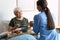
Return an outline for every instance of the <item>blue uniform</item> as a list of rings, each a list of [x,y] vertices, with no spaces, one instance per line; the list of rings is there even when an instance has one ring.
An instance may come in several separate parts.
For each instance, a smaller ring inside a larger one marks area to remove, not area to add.
[[[43,12],[39,13],[39,14],[34,16],[34,22],[33,29],[36,34],[40,33],[40,37],[39,40],[58,40],[58,36],[56,30],[55,29],[51,30],[48,30],[47,27],[48,22],[47,21],[47,17],[45,13],[46,12]]]

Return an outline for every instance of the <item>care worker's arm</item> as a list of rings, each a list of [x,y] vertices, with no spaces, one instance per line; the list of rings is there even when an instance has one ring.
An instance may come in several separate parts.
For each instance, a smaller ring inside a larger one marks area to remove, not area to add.
[[[38,15],[35,15],[34,18],[33,30],[37,35],[39,32],[38,20]]]

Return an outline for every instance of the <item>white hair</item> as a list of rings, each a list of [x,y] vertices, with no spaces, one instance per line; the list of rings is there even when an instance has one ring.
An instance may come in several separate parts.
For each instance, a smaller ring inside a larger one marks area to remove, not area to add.
[[[14,9],[14,13],[16,16],[17,11],[21,9],[18,7]]]

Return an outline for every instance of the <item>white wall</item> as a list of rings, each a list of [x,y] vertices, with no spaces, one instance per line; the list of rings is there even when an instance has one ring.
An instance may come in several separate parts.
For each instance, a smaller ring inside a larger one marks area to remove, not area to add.
[[[13,16],[13,10],[16,6],[16,1],[14,0],[0,0],[0,19],[5,20],[10,20]]]
[[[59,0],[58,5],[59,5],[58,8],[59,12],[58,10],[58,24],[60,27],[60,0]]]

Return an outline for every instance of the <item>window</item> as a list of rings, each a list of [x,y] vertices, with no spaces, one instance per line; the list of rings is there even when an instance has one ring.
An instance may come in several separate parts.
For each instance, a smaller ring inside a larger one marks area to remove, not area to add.
[[[18,7],[19,7],[24,11],[33,11],[35,8],[35,0],[17,0],[18,2]]]

